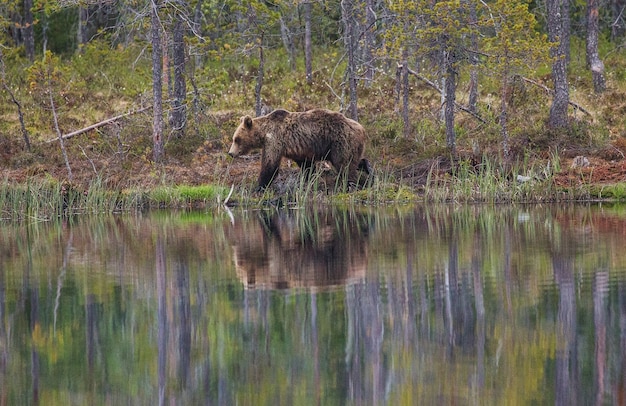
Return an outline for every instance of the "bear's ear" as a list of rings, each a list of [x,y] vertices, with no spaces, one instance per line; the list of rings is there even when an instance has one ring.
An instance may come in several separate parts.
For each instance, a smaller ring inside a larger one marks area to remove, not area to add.
[[[251,129],[253,124],[252,119],[250,116],[246,116],[242,118],[242,122],[243,122],[245,128],[249,130]]]

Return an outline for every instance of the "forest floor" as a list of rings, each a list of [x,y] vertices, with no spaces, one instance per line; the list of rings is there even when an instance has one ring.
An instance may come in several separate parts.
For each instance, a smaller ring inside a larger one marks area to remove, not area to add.
[[[68,142],[77,144],[82,154],[75,154],[70,164],[72,172],[72,184],[85,189],[98,176],[106,187],[117,189],[137,188],[146,189],[162,185],[165,178],[170,185],[192,185],[215,184],[227,186],[246,187],[253,189],[260,169],[260,153],[255,153],[235,159],[227,156],[228,138],[206,141],[193,152],[184,157],[168,156],[163,164],[155,165],[148,154],[141,156],[94,153],[84,149],[85,140],[72,140]],[[621,138],[599,149],[572,148],[560,154],[560,171],[554,175],[552,180],[556,187],[565,189],[583,186],[596,186],[612,185],[626,182],[626,139]],[[451,173],[450,161],[440,157],[417,159],[409,151],[385,162],[374,156],[369,157],[377,173],[386,172],[387,178],[410,187],[418,188],[424,185],[430,177],[431,182]],[[17,183],[24,183],[31,179],[53,179],[63,182],[69,177],[67,169],[59,154],[50,162],[50,156],[34,163],[7,168],[3,165],[3,177]],[[280,191],[280,185],[296,177],[299,170],[295,164],[284,158],[279,176],[275,183]],[[321,179],[328,184],[334,183],[334,173],[323,169]],[[0,145],[0,160],[9,161],[10,150]],[[459,150],[459,156],[471,160],[471,154]]]

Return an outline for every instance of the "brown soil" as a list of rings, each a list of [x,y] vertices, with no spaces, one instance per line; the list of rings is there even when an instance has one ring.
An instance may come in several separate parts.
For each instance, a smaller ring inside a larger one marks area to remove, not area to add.
[[[562,163],[563,169],[555,178],[555,184],[558,186],[566,187],[584,184],[596,184],[600,185],[626,182],[626,160],[622,159],[618,161],[605,159],[596,157],[589,157],[589,166],[585,167],[578,167],[573,164],[574,159],[565,159]]]

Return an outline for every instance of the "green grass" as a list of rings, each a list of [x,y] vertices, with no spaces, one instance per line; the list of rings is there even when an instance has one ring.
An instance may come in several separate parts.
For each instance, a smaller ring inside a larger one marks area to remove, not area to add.
[[[226,198],[228,194],[228,190],[225,186],[209,185],[192,186],[186,185],[177,185],[173,186],[160,186],[146,192],[147,197],[150,206],[155,207],[182,208],[180,207],[198,207],[215,206],[221,204]]]
[[[172,186],[161,186],[148,191],[143,191],[139,189],[132,189],[119,192],[109,190],[104,187],[100,179],[94,180],[87,189],[77,189],[68,184],[63,184],[53,180],[41,181],[29,181],[25,184],[14,184],[5,179],[0,186],[0,220],[22,221],[26,220],[45,221],[60,217],[78,214],[98,214],[137,210],[148,208],[162,208],[216,207],[223,203],[227,196],[229,190],[225,187],[213,185],[191,186],[184,185]]]

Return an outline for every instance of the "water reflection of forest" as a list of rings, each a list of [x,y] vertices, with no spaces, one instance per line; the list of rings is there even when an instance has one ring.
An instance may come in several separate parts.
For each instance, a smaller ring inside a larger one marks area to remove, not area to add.
[[[626,252],[623,248],[626,214],[620,207],[494,207],[453,205],[428,208],[341,210],[300,210],[235,213],[235,223],[203,213],[148,215],[144,217],[101,219],[0,229],[0,404],[70,404],[77,399],[92,399],[94,403],[167,404],[476,404],[620,404],[626,391]]]
[[[449,208],[396,213],[391,217],[364,216],[354,225],[354,216],[341,217],[350,224],[324,221],[302,231],[305,221],[288,212],[259,218],[254,230],[234,245],[238,278],[249,288],[279,289],[343,284],[343,311],[335,322],[343,327],[346,341],[341,355],[345,362],[340,376],[346,381],[349,401],[358,404],[388,403],[391,389],[422,401],[466,399],[456,391],[477,391],[481,403],[498,403],[507,399],[565,404],[613,403],[626,391],[626,323],[626,257],[620,248],[626,219],[607,210],[571,208],[550,208],[537,212],[512,207],[496,211],[482,207]],[[263,295],[245,296],[244,312],[261,311],[254,321],[267,328],[269,307],[257,306],[268,299]],[[370,258],[364,263],[339,257],[337,272],[328,272],[328,256],[337,255],[329,246],[342,247],[342,254],[356,248],[356,259]],[[320,300],[312,290],[309,308],[302,308],[301,319],[315,318]],[[314,353],[321,353],[318,326],[313,323],[307,343],[314,345]],[[430,376],[426,382],[448,382],[453,385],[448,395],[444,384],[431,387],[410,386],[415,382],[425,384],[424,371]],[[592,380],[583,378],[591,372]],[[325,363],[321,358],[313,364]]]

